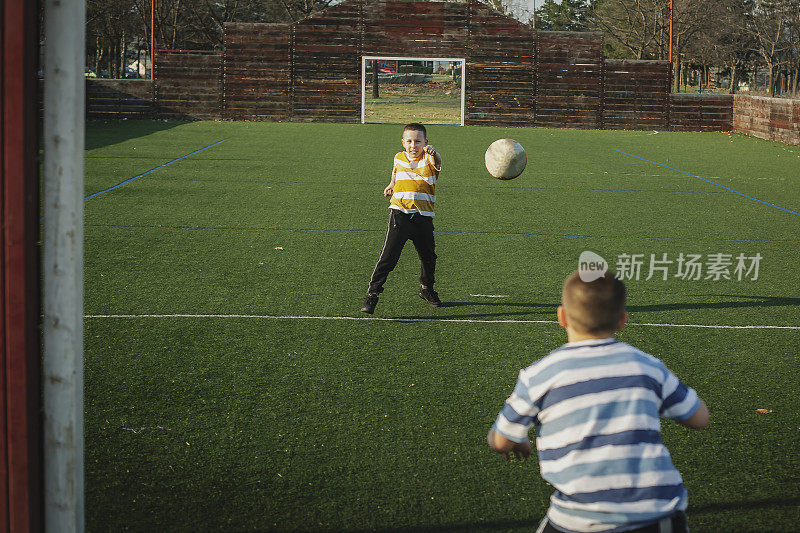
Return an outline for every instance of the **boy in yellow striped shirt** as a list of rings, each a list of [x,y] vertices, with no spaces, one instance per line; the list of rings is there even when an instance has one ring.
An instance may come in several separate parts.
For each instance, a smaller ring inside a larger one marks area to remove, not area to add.
[[[384,189],[384,196],[391,196],[389,220],[385,240],[380,256],[373,272],[361,311],[372,315],[389,272],[395,268],[406,241],[411,239],[419,255],[421,267],[419,296],[433,307],[440,307],[442,303],[433,287],[436,260],[433,223],[436,181],[441,170],[442,158],[432,145],[428,144],[426,128],[420,123],[410,123],[403,129],[402,140],[404,151],[396,154],[389,185]]]

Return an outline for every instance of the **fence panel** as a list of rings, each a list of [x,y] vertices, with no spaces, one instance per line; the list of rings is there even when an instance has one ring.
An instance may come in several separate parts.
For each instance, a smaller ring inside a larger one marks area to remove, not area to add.
[[[145,119],[156,117],[154,82],[150,80],[124,79],[106,79],[86,78],[86,113],[88,119],[120,119],[124,118]]]
[[[601,34],[593,33],[563,32],[536,32],[536,116],[535,125],[547,127],[568,127],[589,129],[602,127],[603,59],[603,38]]]
[[[660,61],[606,60],[603,111],[603,125],[605,129],[642,129],[663,130],[668,128],[669,120],[669,78],[670,66],[668,62]]]
[[[155,98],[160,116],[167,118],[192,119],[213,119],[219,117],[220,111],[221,53],[210,51],[185,52],[181,51],[156,51],[155,73],[157,80]]]
[[[221,116],[228,119],[245,120],[287,120],[291,115],[291,25],[284,24],[226,23],[224,27],[224,47],[222,61],[222,79]]]

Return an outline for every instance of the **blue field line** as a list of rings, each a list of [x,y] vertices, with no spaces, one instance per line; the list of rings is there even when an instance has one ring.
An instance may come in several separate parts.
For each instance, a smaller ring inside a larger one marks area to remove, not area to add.
[[[149,174],[155,172],[155,171],[167,166],[217,145],[227,140],[227,138],[215,142],[207,146],[158,166],[143,173],[128,179],[112,187],[96,192],[85,197],[84,200],[86,200],[118,188],[132,181]]]
[[[583,192],[630,192],[653,193],[682,194],[725,194],[718,191],[686,191],[666,190],[644,189],[596,189],[572,188],[537,187],[515,186],[509,186],[507,187],[496,187],[492,189],[513,189],[536,190],[574,191]]]
[[[643,158],[623,151],[618,149],[613,149],[613,150],[628,156],[647,162],[678,172],[714,185],[736,194],[755,201],[796,215],[800,215],[800,213],[759,199],[745,194],[733,189],[710,180],[670,166],[654,161]]]
[[[549,234],[518,232],[459,231],[448,231],[436,230],[436,234],[495,236],[513,236],[551,238],[586,238],[609,239],[660,240],[694,241],[736,242],[791,244],[800,243],[800,240],[788,240],[729,238],[677,237],[596,235],[570,234]],[[86,228],[131,229],[184,230],[189,231],[227,231],[250,232],[314,232],[337,233],[385,233],[385,229],[337,229],[315,228],[303,228],[233,227],[166,226],[162,225],[124,225],[102,224],[85,224]]]
[[[611,189],[595,188],[589,189],[578,187],[553,187],[519,186],[510,185],[506,186],[499,186],[485,187],[485,189],[494,191],[511,189],[518,190],[570,191],[581,192],[628,192],[651,193],[678,194],[725,194],[724,192],[718,191],[693,191],[671,190],[647,189]],[[227,180],[226,183],[262,183],[271,185],[323,185],[327,186],[336,185],[368,185],[373,186],[374,182],[350,181],[315,181],[293,180],[272,180],[269,178],[245,180]],[[457,188],[475,188],[471,185],[452,184],[448,184],[448,189]],[[199,181],[214,181],[212,180],[196,180]]]

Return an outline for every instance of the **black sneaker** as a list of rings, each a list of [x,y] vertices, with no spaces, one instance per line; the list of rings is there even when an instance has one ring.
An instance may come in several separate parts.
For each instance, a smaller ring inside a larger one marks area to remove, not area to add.
[[[430,306],[435,307],[440,307],[443,305],[441,301],[438,296],[437,292],[432,289],[421,287],[419,293],[420,298],[426,301]]]
[[[373,314],[375,308],[378,302],[378,294],[368,293],[361,308],[361,311],[369,314]]]

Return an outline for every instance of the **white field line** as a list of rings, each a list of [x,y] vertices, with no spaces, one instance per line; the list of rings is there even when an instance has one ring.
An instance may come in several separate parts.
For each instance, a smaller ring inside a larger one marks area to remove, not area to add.
[[[470,294],[470,296],[475,297],[498,298],[506,298],[510,295],[494,294]]]
[[[506,320],[439,318],[391,318],[369,317],[331,316],[288,316],[266,315],[228,314],[98,314],[96,315],[85,315],[85,319],[148,319],[171,318],[201,318],[224,319],[258,319],[281,320],[339,320],[362,321],[409,322],[440,322],[463,323],[493,323],[516,324],[557,324],[557,321],[549,320]],[[724,325],[702,324],[650,323],[639,323],[631,322],[626,325],[631,326],[671,327],[690,328],[731,329],[775,329],[800,330],[800,326],[756,325]]]

